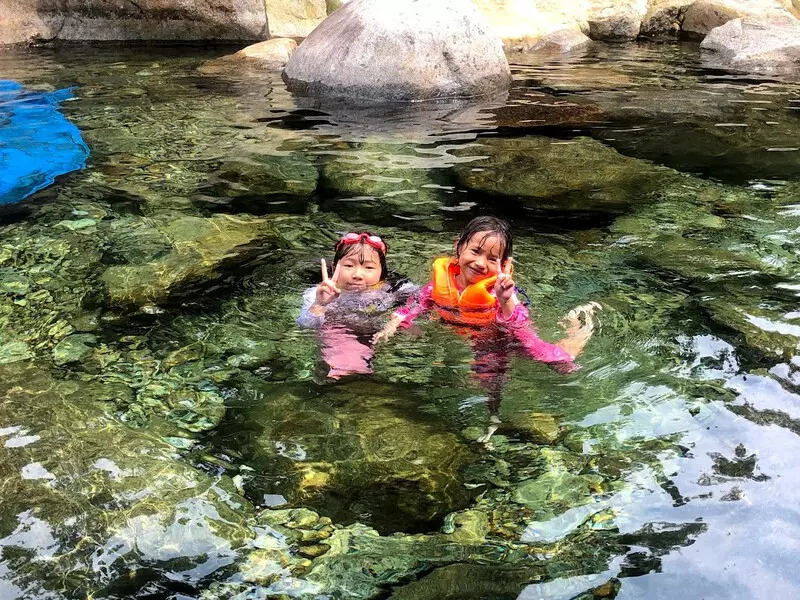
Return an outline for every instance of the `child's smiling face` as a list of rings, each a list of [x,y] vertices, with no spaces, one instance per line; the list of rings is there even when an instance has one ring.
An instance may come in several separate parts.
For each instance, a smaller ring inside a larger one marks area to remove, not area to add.
[[[498,261],[503,256],[504,242],[500,237],[490,232],[477,232],[470,237],[457,256],[457,261],[460,268],[459,282],[464,287],[478,282],[498,274]]]
[[[353,244],[347,252],[338,262],[339,270],[337,285],[342,291],[362,291],[381,282],[382,268],[378,251],[370,245],[362,243],[360,244]]]

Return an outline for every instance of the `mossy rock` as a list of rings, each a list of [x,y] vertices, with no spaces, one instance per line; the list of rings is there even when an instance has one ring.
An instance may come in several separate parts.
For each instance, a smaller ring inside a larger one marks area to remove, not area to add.
[[[691,238],[677,234],[675,235],[660,235],[641,248],[643,258],[658,268],[675,273],[688,280],[696,280],[705,281],[725,279],[741,279],[742,275],[758,273],[768,267],[757,256],[711,244],[706,240]]]
[[[386,385],[355,382],[331,390],[324,403],[309,399],[302,390],[290,385],[265,388],[244,414],[231,416],[229,427],[238,431],[245,422],[249,430],[241,432],[241,451],[246,454],[247,463],[273,481],[284,482],[274,487],[251,487],[250,493],[259,498],[263,493],[281,493],[293,503],[308,505],[340,522],[364,520],[384,532],[437,528],[444,515],[467,505],[471,496],[463,486],[462,469],[476,458],[456,433],[443,430],[401,408],[394,390]],[[256,480],[254,486],[265,485]]]
[[[554,517],[573,507],[588,503],[592,500],[592,494],[599,490],[603,482],[601,477],[594,475],[577,475],[564,471],[549,471],[538,477],[522,482],[514,492],[513,498],[517,502],[533,509],[537,519],[544,520]]]
[[[397,225],[399,219],[409,224],[438,231],[442,229],[442,207],[448,205],[455,198],[447,170],[418,154],[414,148],[400,144],[361,143],[347,146],[347,155],[331,157],[322,164],[321,186],[325,196],[333,197],[324,203],[330,210],[346,212],[346,217],[376,224]]]
[[[552,209],[590,210],[614,212],[622,212],[628,207],[652,201],[651,193],[661,185],[668,172],[649,163],[624,156],[599,142],[583,136],[566,141],[540,137],[520,138],[488,138],[470,146],[468,150],[471,156],[486,154],[486,158],[454,165],[454,170],[461,185],[474,192],[518,199],[526,207]]]
[[[0,366],[0,421],[18,425],[3,432],[4,444],[0,446],[0,460],[4,466],[4,483],[0,492],[3,514],[0,518],[0,536],[5,538],[4,559],[19,552],[21,561],[14,561],[7,583],[28,590],[30,585],[40,586],[38,596],[69,597],[99,595],[115,589],[135,590],[148,582],[130,576],[145,562],[151,577],[160,571],[187,570],[216,562],[220,566],[228,563],[256,536],[247,523],[253,511],[226,477],[210,476],[175,458],[175,449],[155,435],[126,427],[100,400],[115,392],[97,384],[56,380],[38,365],[20,362]],[[12,532],[38,531],[37,541],[25,534],[15,537]],[[26,558],[31,547],[37,552],[37,560]]]
[[[223,162],[216,175],[218,181],[213,185],[215,196],[222,198],[228,197],[235,200],[234,204],[239,208],[245,200],[250,212],[286,212],[287,202],[297,207],[304,207],[306,203],[316,192],[319,175],[316,167],[302,152],[296,152],[286,155],[252,155],[228,159]]]
[[[166,303],[176,298],[183,298],[194,294],[225,276],[228,271],[239,268],[270,251],[283,245],[280,236],[268,220],[245,216],[219,215],[209,218],[176,215],[151,219],[152,227],[171,241],[171,251],[167,254],[144,263],[112,266],[102,275],[111,303],[121,306],[141,306]]]

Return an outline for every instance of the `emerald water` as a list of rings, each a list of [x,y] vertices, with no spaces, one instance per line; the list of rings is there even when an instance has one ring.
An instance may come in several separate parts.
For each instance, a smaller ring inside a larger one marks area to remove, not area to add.
[[[512,58],[515,84],[508,98],[478,106],[439,105],[401,111],[323,105],[287,94],[278,76],[207,64],[225,49],[105,49],[17,50],[0,53],[0,76],[41,92],[75,87],[60,110],[80,131],[91,152],[86,167],[0,212],[0,598],[190,599],[325,598],[497,599],[794,597],[798,592],[800,408],[800,277],[800,82],[705,68],[696,46],[633,44],[552,60]],[[486,213],[508,218],[515,232],[516,280],[526,289],[541,337],[559,339],[561,315],[589,299],[602,304],[596,332],[571,375],[522,358],[514,359],[501,399],[499,428],[488,444],[479,441],[490,425],[485,393],[470,374],[471,348],[456,332],[430,320],[378,347],[373,377],[324,383],[315,377],[316,339],[295,326],[302,291],[318,281],[319,265],[343,231],[376,230],[390,242],[389,267],[421,284],[469,218]]]

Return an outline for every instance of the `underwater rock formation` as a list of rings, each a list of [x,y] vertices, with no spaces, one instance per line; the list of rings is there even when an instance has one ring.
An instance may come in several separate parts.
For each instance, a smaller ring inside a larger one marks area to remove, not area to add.
[[[160,577],[153,569],[136,570],[140,565],[171,564],[175,572],[189,573],[200,566],[208,573],[224,568],[256,535],[246,522],[253,516],[252,507],[238,495],[229,478],[207,475],[176,458],[176,449],[153,432],[137,431],[120,422],[103,403],[121,392],[119,387],[55,379],[38,365],[22,362],[0,367],[0,437],[0,460],[3,466],[3,485],[0,489],[3,517],[1,527],[4,565],[11,568],[0,588],[4,597],[45,597],[60,598],[112,594],[117,589],[135,588]],[[38,425],[12,426],[19,422]]]
[[[471,495],[463,486],[462,468],[477,458],[455,433],[442,430],[399,405],[397,391],[388,385],[351,383],[332,390],[324,405],[309,398],[301,385],[267,386],[253,397],[244,413],[232,412],[222,430],[235,438],[247,461],[261,476],[244,486],[249,497],[260,498],[263,493],[280,493],[293,503],[314,507],[340,522],[350,522],[358,518],[383,532],[428,530],[448,513],[466,506]],[[277,482],[265,487],[265,481]]]
[[[647,193],[657,188],[660,169],[646,162],[626,157],[591,139],[581,137],[566,141],[540,137],[513,138],[487,138],[470,150],[484,155],[488,158],[456,165],[454,169],[462,185],[476,192],[519,199],[526,206],[547,208],[564,207],[589,210],[618,211],[630,204],[647,201]]]
[[[228,271],[263,256],[267,249],[273,249],[281,245],[280,236],[267,219],[254,218],[248,215],[220,215],[209,218],[175,215],[147,220],[155,235],[161,234],[168,242],[171,248],[166,255],[156,257],[141,264],[116,265],[108,268],[102,277],[112,303],[116,305],[139,307],[167,302],[178,297],[186,297],[220,279]]]
[[[283,212],[287,210],[286,202],[303,208],[316,191],[319,175],[316,167],[301,151],[286,155],[254,154],[227,157],[218,170],[213,186],[218,203],[222,203],[224,197],[229,197],[234,201],[240,200],[249,204],[247,212],[260,213],[269,212],[268,207],[271,203],[276,203],[276,210]]]
[[[510,83],[510,72],[499,39],[495,38],[477,10],[470,2],[443,0],[433,4],[415,0],[400,2],[392,0],[353,0],[332,14],[305,39],[287,65],[283,75],[288,87],[292,92],[319,97],[337,97],[370,101],[404,102],[437,99],[484,96],[507,90]]]

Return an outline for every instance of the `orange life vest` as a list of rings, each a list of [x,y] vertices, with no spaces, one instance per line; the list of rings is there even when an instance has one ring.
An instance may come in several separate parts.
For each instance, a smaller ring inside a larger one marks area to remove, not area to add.
[[[451,258],[444,257],[436,259],[433,266],[433,284],[432,297],[436,310],[443,320],[456,324],[467,325],[487,325],[496,322],[497,301],[495,296],[491,293],[498,277],[493,276],[468,286],[463,291],[459,293],[455,278],[458,271],[457,263]]]

